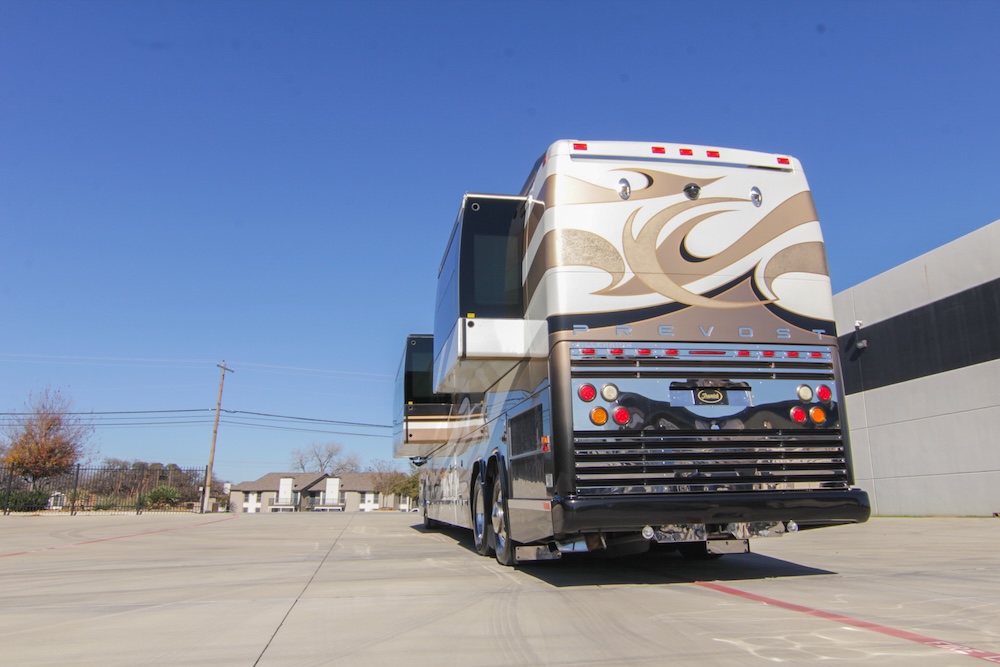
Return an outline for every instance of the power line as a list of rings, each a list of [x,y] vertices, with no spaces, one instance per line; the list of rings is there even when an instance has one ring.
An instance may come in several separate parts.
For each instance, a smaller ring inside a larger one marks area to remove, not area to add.
[[[75,416],[87,416],[96,417],[93,425],[98,427],[107,426],[147,426],[187,423],[208,423],[212,419],[197,419],[193,413],[211,413],[212,408],[200,409],[150,410],[120,411],[68,412],[61,414]],[[324,424],[362,428],[391,429],[392,425],[340,420],[335,420],[237,410],[221,410],[226,415],[247,415],[250,419],[257,418],[314,424]],[[161,415],[171,421],[150,421],[146,422],[136,421],[114,421],[110,418],[118,417],[123,420],[137,418],[146,415]],[[0,412],[0,417],[13,418],[9,421],[17,421],[34,416],[32,412]],[[247,426],[253,424],[226,419],[223,423],[242,423]],[[171,419],[166,415],[176,415],[177,419]],[[263,427],[268,425],[256,424]]]
[[[302,417],[296,417],[264,413],[234,410],[224,410],[223,412],[234,414],[240,414],[274,418],[332,424],[374,428],[391,429],[392,425],[353,422],[336,420],[330,420]]]

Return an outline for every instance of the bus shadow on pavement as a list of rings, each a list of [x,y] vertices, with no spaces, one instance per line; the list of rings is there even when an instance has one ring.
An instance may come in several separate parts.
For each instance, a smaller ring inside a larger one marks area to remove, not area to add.
[[[835,575],[836,573],[758,554],[727,555],[713,560],[698,560],[686,559],[675,553],[649,552],[642,554],[618,557],[607,557],[596,554],[571,554],[551,563],[530,563],[517,567],[520,571],[555,587],[619,585],[649,585],[682,584],[706,581],[738,581],[809,576]]]
[[[524,563],[515,567],[515,571],[528,575],[555,587],[569,587],[615,585],[654,585],[690,583],[706,581],[735,581],[832,575],[837,572],[811,567],[760,554],[733,554],[710,560],[686,559],[675,552],[650,551],[645,553],[612,557],[599,552],[580,554],[566,554],[559,560]],[[457,547],[476,553],[471,532],[464,529],[448,526],[426,529],[421,525],[413,525],[414,530],[423,533],[434,533],[453,539]]]

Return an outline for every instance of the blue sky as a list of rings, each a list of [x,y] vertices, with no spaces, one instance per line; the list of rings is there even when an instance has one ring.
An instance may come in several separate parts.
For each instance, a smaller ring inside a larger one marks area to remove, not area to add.
[[[835,291],[840,291],[999,218],[995,156],[1000,154],[1000,3],[992,2],[328,2],[65,2],[6,0],[0,11],[0,413],[21,410],[30,392],[59,387],[81,412],[197,410],[201,413],[102,417],[93,440],[99,455],[197,465],[207,462],[221,360],[236,370],[225,383],[224,414],[214,471],[235,482],[289,467],[290,450],[333,440],[368,460],[392,458],[388,430],[366,426],[390,424],[393,380],[406,333],[431,331],[435,272],[463,192],[516,193],[537,156],[555,139],[615,139],[717,145],[791,154],[802,160],[823,223]],[[263,422],[250,411],[347,423]]]

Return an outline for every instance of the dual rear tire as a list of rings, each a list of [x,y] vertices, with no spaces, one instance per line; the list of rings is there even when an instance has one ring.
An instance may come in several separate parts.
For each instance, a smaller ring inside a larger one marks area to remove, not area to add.
[[[509,519],[507,511],[507,499],[501,477],[497,475],[489,487],[480,477],[475,479],[471,497],[472,524],[475,549],[481,556],[494,556],[501,565],[510,566],[516,564],[514,545],[510,538]]]

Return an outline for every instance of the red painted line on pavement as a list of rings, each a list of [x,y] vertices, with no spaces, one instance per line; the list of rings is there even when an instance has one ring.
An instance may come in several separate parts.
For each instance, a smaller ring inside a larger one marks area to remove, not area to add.
[[[750,600],[858,628],[875,632],[896,638],[970,657],[976,658],[996,664],[1000,664],[1000,654],[933,638],[927,636],[829,612],[758,595],[719,584],[707,582],[692,582],[698,586],[745,599]]]
[[[0,558],[18,556],[57,550],[60,549],[126,539],[187,528],[205,526],[221,522],[235,519],[239,515],[233,514],[228,517],[191,525],[189,526],[178,526],[123,535],[95,539],[72,543],[57,545],[31,550],[0,554]]]

